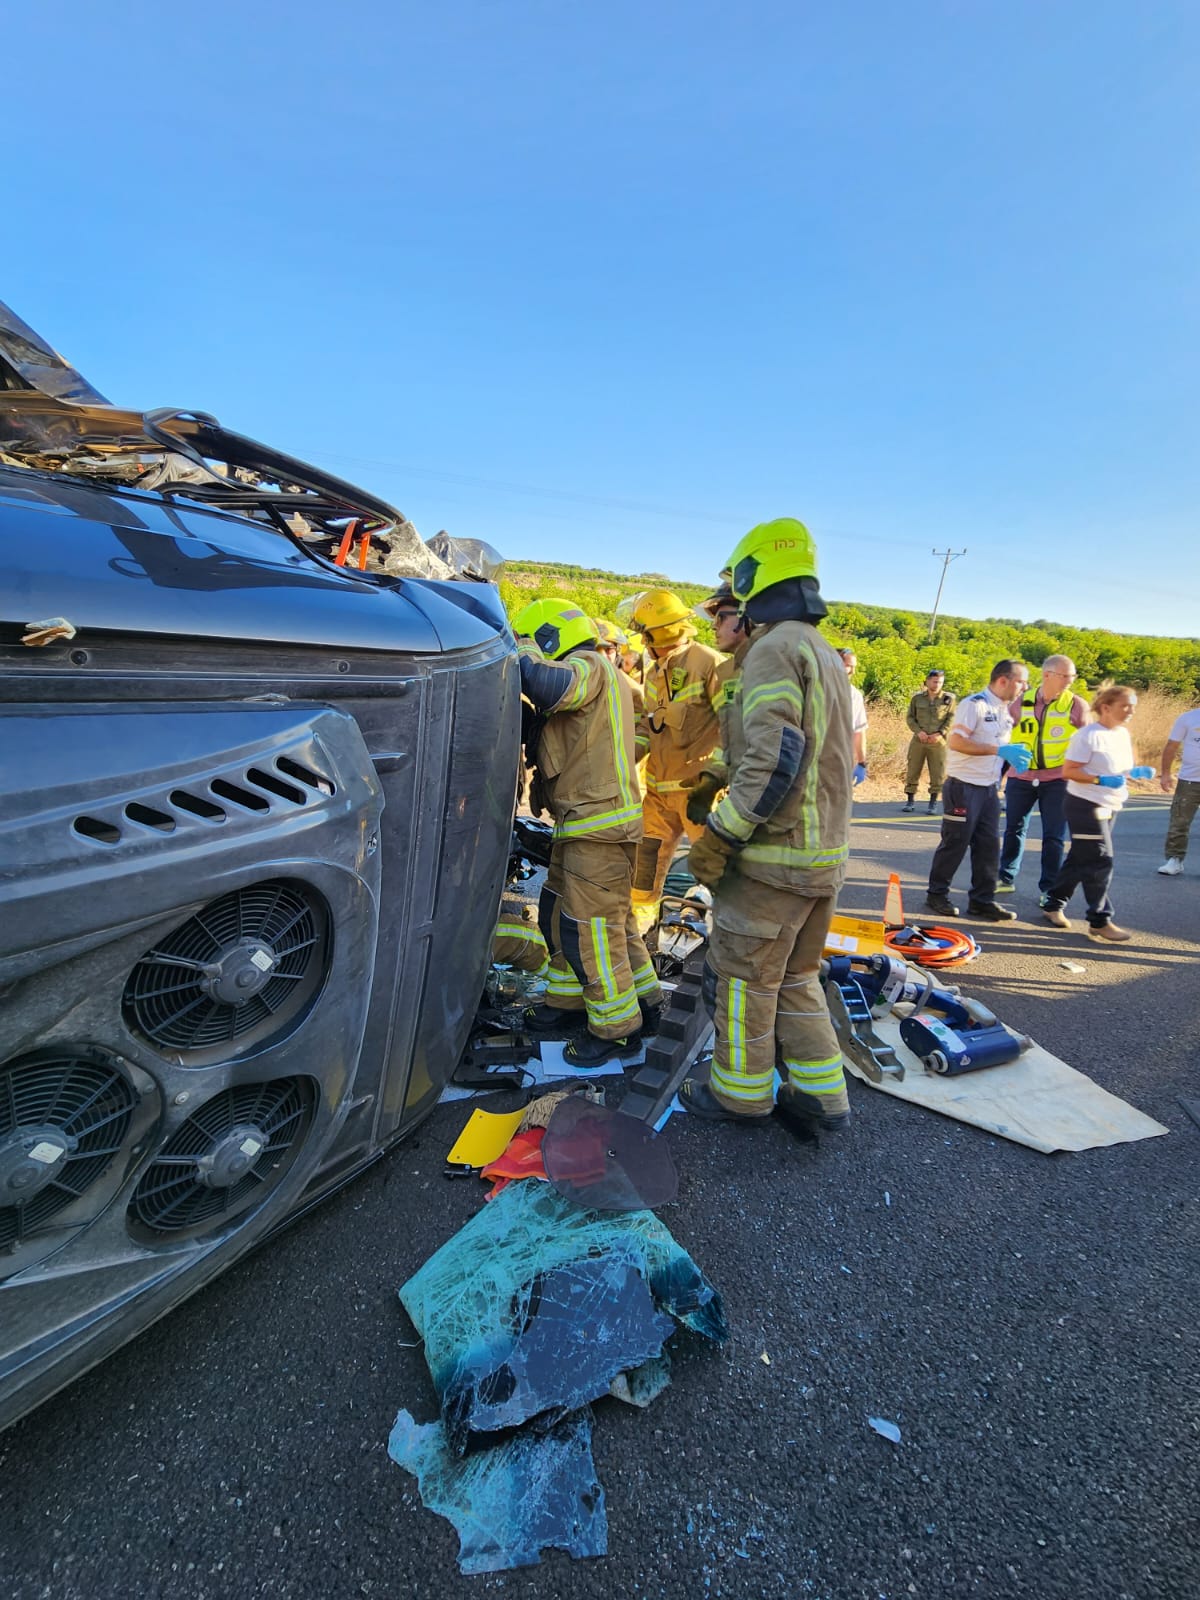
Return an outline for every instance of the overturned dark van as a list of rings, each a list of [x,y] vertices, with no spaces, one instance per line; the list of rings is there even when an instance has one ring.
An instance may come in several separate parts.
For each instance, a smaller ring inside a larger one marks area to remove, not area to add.
[[[0,1427],[62,1387],[387,1149],[431,1109],[456,1063],[480,996],[508,853],[518,760],[519,686],[511,632],[486,570],[460,579],[384,501],[189,412],[126,412],[110,405],[7,308],[0,308]]]

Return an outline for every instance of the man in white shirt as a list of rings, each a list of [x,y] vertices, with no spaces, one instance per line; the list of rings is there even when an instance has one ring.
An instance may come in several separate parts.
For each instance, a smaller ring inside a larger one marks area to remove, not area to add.
[[[1181,714],[1174,724],[1163,750],[1160,767],[1160,787],[1165,794],[1173,794],[1165,848],[1165,861],[1157,870],[1160,875],[1175,876],[1182,872],[1191,824],[1200,804],[1200,707]],[[1181,758],[1178,779],[1172,777],[1172,767],[1177,756]]]
[[[1015,913],[995,903],[1000,854],[1000,813],[998,785],[1005,760],[1024,769],[1029,757],[1024,748],[1010,743],[1015,721],[1010,708],[1020,703],[1029,685],[1028,668],[1021,662],[1006,658],[994,666],[987,689],[962,699],[947,739],[947,773],[944,786],[941,838],[931,865],[924,913],[951,918],[960,913],[949,897],[953,877],[969,848],[971,855],[972,878],[967,910],[970,915],[997,922],[1015,920]]]
[[[857,655],[851,647],[842,647],[838,651],[851,681],[850,688],[852,719],[854,776],[853,781],[855,786],[866,778],[867,740],[868,720],[863,693],[852,681],[857,669]]]

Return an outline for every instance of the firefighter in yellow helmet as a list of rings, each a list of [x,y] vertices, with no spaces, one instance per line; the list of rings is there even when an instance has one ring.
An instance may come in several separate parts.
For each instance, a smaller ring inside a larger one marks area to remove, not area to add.
[[[694,841],[702,828],[687,817],[687,797],[718,742],[716,706],[721,689],[718,674],[721,658],[715,650],[695,640],[695,625],[690,610],[671,590],[651,589],[636,597],[630,620],[641,631],[648,650],[644,674],[645,707],[638,731],[638,755],[646,757],[646,793],[643,813],[644,831],[634,879],[634,912],[643,930],[653,925],[673,852],[684,835]]]
[[[716,591],[695,608],[697,614],[708,618],[712,623],[716,648],[724,656],[717,668],[718,693],[717,706],[719,742],[686,793],[686,815],[697,828],[703,825],[717,798],[728,784],[728,768],[724,753],[728,740],[729,721],[734,703],[740,693],[741,663],[749,647],[751,628],[742,611],[741,604],[733,594],[727,574],[722,574],[722,582]]]
[[[564,1051],[569,1064],[591,1068],[641,1047],[643,1031],[655,1031],[663,1000],[658,980],[632,916],[630,898],[637,843],[641,835],[641,803],[635,775],[635,721],[630,683],[596,647],[596,626],[580,609],[565,601],[541,600],[529,604],[514,618],[523,693],[535,712],[525,736],[526,753],[535,772],[530,798],[534,811],[548,810],[555,822],[550,864],[539,906],[539,924],[551,952],[545,1005],[526,1013],[530,1027],[545,1034],[576,1032]],[[586,1023],[586,1033],[571,1023]]]
[[[623,629],[603,618],[594,618],[594,624],[597,636],[597,648],[628,678],[633,696],[636,717],[641,718],[644,705],[644,690],[640,679],[627,670],[625,662],[631,654],[629,637]]]
[[[688,859],[694,876],[715,891],[709,962],[715,982],[716,1039],[708,1084],[689,1080],[682,1096],[690,1112],[713,1118],[763,1118],[773,1111],[776,1067],[786,1079],[778,1100],[782,1115],[831,1132],[847,1124],[849,1112],[841,1055],[819,980],[820,960],[847,860],[852,778],[850,686],[842,661],[817,630],[826,609],[818,588],[815,544],[804,524],[786,517],[756,527],[739,543],[730,560],[731,588],[754,631],[741,662],[740,691],[728,707],[725,753],[729,791],[713,808]]]

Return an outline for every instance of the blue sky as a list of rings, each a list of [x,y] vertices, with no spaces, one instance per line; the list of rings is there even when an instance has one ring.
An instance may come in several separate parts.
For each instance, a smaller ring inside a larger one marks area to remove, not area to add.
[[[74,1],[6,16],[5,298],[115,402],[193,406],[388,495],[428,536],[440,528],[489,539],[508,554],[707,580],[748,526],[771,515],[800,515],[819,538],[824,591],[831,597],[928,609],[939,573],[932,547],[968,547],[947,580],[947,611],[1200,635],[1200,163],[1200,11],[1191,0],[1139,8],[1126,0],[917,0],[733,5],[700,0],[442,0],[434,4],[89,5]]]

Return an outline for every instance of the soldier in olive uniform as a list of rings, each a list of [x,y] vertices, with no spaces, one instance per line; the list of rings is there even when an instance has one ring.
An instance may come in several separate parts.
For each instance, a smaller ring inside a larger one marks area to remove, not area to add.
[[[924,687],[912,697],[906,717],[907,724],[913,735],[907,757],[905,812],[914,812],[916,794],[924,766],[928,761],[929,783],[929,812],[934,814],[944,781],[946,761],[946,736],[953,721],[956,703],[955,695],[944,691],[944,673],[934,669],[927,674]]]

